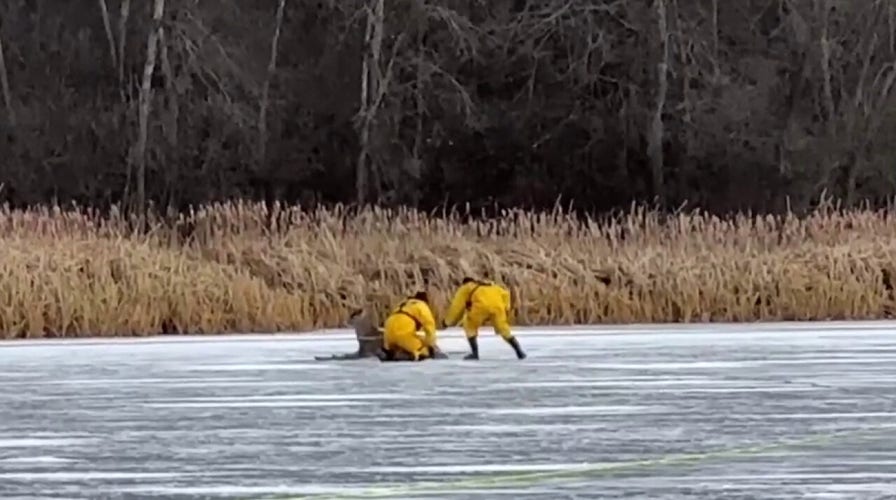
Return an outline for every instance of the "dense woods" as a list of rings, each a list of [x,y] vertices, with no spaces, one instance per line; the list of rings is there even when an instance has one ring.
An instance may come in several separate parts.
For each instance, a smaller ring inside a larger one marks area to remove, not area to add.
[[[894,84],[896,77],[896,2],[876,0],[263,0],[212,2],[193,0],[86,0],[75,2],[7,0],[0,2],[0,154],[0,198],[17,205],[55,201],[95,205],[182,207],[236,196],[304,203],[372,202],[432,208],[446,204],[549,206],[560,200],[599,211],[640,200],[676,208],[684,203],[716,211],[806,209],[826,195],[850,204],[883,201],[896,194]]]

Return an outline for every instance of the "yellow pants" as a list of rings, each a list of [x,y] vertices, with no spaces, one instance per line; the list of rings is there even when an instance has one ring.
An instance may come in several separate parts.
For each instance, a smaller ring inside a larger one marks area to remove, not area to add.
[[[387,318],[384,327],[383,347],[387,350],[400,349],[411,355],[415,361],[423,357],[428,357],[429,353],[429,349],[425,344],[423,338],[417,334],[417,330],[415,322],[409,317],[403,314],[393,314]]]
[[[477,337],[479,327],[487,323],[491,323],[496,334],[501,336],[505,340],[509,340],[512,336],[507,311],[502,308],[494,308],[490,309],[474,305],[471,309],[467,311],[462,324],[466,337],[471,338]]]

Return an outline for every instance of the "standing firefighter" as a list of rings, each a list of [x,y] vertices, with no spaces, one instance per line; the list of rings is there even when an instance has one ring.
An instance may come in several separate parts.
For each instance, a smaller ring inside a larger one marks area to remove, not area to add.
[[[465,359],[479,359],[478,346],[478,328],[487,322],[492,324],[496,334],[500,335],[514,350],[518,359],[525,359],[526,355],[520,346],[518,341],[511,333],[508,317],[511,306],[511,296],[509,290],[493,282],[476,280],[466,276],[457,291],[447,312],[444,324],[448,326],[454,326],[460,321],[461,315],[465,313],[462,326],[472,351]]]
[[[394,352],[399,350],[409,355],[412,360],[416,361],[435,357],[438,352],[436,337],[436,323],[431,309],[428,304],[428,296],[426,292],[418,292],[412,297],[405,300],[389,315],[384,324],[383,350],[387,352]],[[425,337],[421,338],[416,332],[423,330]]]

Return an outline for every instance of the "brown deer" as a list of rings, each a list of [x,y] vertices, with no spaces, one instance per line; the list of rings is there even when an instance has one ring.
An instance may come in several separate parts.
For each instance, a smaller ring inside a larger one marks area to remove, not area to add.
[[[356,309],[350,314],[347,324],[354,328],[358,344],[358,348],[355,352],[343,354],[336,354],[329,356],[316,356],[315,360],[346,360],[370,358],[378,358],[382,359],[383,332],[381,328],[377,327],[370,318],[362,309]]]
[[[350,314],[348,324],[354,328],[359,346],[357,353],[359,358],[378,357],[381,353],[383,342],[383,329],[375,325],[368,315],[363,310],[357,309]]]

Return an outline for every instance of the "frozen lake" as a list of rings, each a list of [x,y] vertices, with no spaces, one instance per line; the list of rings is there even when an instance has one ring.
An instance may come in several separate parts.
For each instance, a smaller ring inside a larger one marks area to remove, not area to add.
[[[896,496],[896,322],[849,323],[516,329],[529,358],[518,362],[510,349],[487,329],[481,336],[481,362],[452,360],[386,364],[377,361],[315,362],[312,356],[353,350],[355,341],[345,332],[316,335],[0,343],[0,498],[535,498],[551,500],[565,498],[880,498]],[[454,328],[443,336],[442,347],[451,354],[465,352],[466,343]]]

